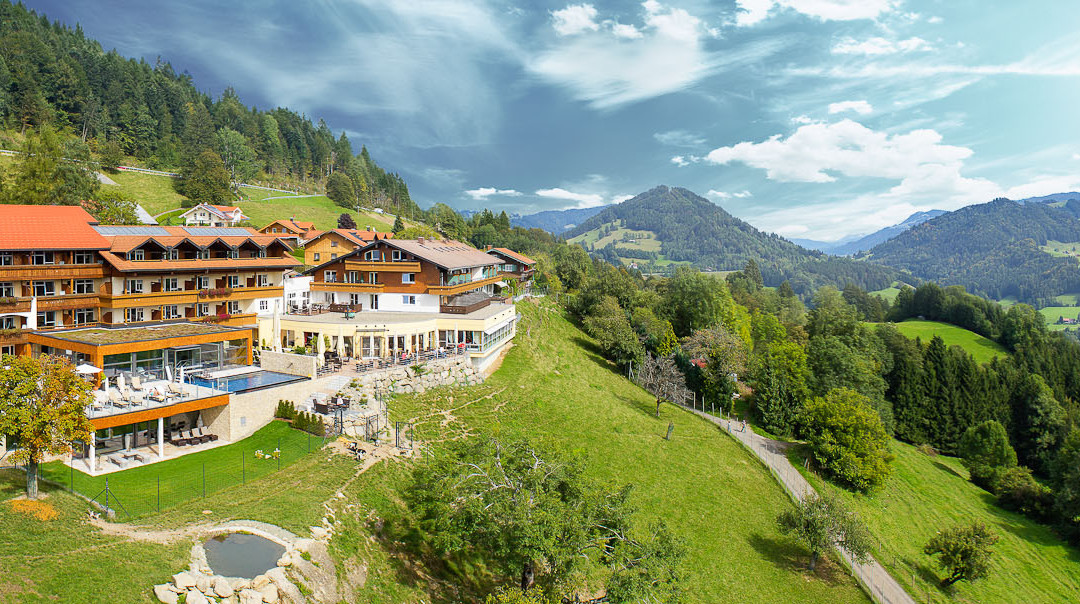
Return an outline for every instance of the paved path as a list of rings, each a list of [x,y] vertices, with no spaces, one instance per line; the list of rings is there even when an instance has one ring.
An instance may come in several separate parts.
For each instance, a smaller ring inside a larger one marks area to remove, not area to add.
[[[695,410],[687,409],[722,428],[749,449],[770,468],[787,491],[793,496],[801,500],[807,495],[815,491],[790,462],[784,452],[790,445],[784,442],[768,439],[755,434],[749,424],[744,427],[742,423],[720,418]],[[856,564],[845,550],[840,550],[841,556],[851,567],[857,577],[869,591],[874,601],[883,604],[915,604],[915,600],[887,572],[875,559],[871,558],[864,564]]]

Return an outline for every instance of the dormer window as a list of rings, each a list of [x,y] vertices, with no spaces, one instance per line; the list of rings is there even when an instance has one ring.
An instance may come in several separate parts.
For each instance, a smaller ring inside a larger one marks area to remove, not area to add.
[[[228,252],[228,258],[231,259],[238,259],[239,257],[239,250],[237,249],[230,249]]]
[[[197,257],[199,259],[210,259],[210,255],[211,253],[209,249],[198,250]]]
[[[405,253],[400,250],[392,250],[392,260],[396,262],[397,261],[405,261]]]
[[[364,260],[369,261],[379,261],[379,250],[369,250],[364,253]]]
[[[265,258],[267,257],[267,253],[265,249],[258,249],[255,253],[255,258]]]
[[[141,249],[137,249],[132,251],[128,253],[128,259],[134,261],[141,261],[145,260],[145,251]]]
[[[179,250],[174,248],[167,251],[167,258],[170,260],[175,260],[179,259]]]

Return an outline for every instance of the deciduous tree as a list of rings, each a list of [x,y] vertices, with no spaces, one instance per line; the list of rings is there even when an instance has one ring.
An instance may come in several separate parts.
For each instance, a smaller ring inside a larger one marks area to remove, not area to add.
[[[941,580],[943,585],[950,585],[960,580],[974,581],[989,575],[992,547],[999,539],[984,523],[977,522],[967,526],[954,526],[938,532],[924,547],[924,553],[931,556],[939,555],[938,564],[949,574]]]
[[[47,454],[58,455],[70,452],[74,442],[88,439],[93,428],[84,411],[92,402],[91,385],[73,372],[72,366],[64,358],[51,356],[32,357],[3,355],[0,359],[5,368],[0,374],[0,433],[14,438],[17,448],[9,454],[9,460],[26,465],[27,496],[33,500],[38,495],[38,467]]]
[[[889,463],[894,459],[888,448],[889,437],[878,414],[870,405],[866,397],[850,389],[838,388],[830,391],[826,396],[815,398],[807,404],[799,420],[801,430],[808,442],[813,459],[829,474],[840,482],[863,491],[869,491],[882,485],[890,472]]]
[[[829,494],[823,496],[813,492],[800,501],[796,502],[793,508],[781,513],[777,518],[777,523],[781,532],[786,535],[792,534],[810,550],[809,569],[813,572],[820,557],[834,547],[839,547],[847,551],[853,559],[861,563],[868,559],[872,538],[868,530],[855,513],[847,509],[839,499]]]
[[[970,473],[972,482],[988,490],[992,488],[995,477],[1003,470],[1017,465],[1016,451],[1010,445],[1005,428],[996,420],[988,420],[978,425],[968,428],[960,440],[958,451]]]

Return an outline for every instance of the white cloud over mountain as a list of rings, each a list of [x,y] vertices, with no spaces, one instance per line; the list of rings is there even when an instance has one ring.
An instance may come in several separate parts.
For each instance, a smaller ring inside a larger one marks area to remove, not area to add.
[[[844,101],[829,104],[827,109],[829,114],[836,114],[851,111],[861,115],[869,114],[873,112],[873,108],[871,104],[864,100],[856,100],[854,101]]]
[[[492,187],[482,187],[477,189],[467,190],[464,193],[474,200],[482,201],[492,196],[519,197],[522,193],[513,189],[499,189]]]

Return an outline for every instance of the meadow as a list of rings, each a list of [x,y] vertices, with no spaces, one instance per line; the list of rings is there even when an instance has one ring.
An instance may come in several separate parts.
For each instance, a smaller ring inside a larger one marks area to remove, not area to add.
[[[870,495],[857,494],[827,485],[819,477],[806,473],[815,488],[829,488],[848,502],[868,526],[876,539],[875,556],[919,602],[958,603],[1022,602],[1029,604],[1075,601],[1080,589],[1080,553],[1057,538],[1049,528],[997,506],[992,495],[969,482],[967,472],[957,458],[923,453],[912,445],[893,440],[891,447],[895,457],[892,475],[880,491]],[[994,547],[994,559],[989,577],[982,581],[958,583],[950,591],[940,587],[940,578],[945,575],[921,549],[940,528],[976,521],[986,523],[1001,539]],[[803,451],[794,449],[790,455],[795,466],[802,468]]]
[[[901,333],[910,338],[920,338],[924,344],[929,342],[935,335],[941,337],[947,346],[957,345],[961,347],[974,357],[977,362],[985,363],[999,356],[1003,357],[1008,355],[1008,351],[1001,345],[980,335],[957,326],[941,322],[912,319],[894,324]]]

